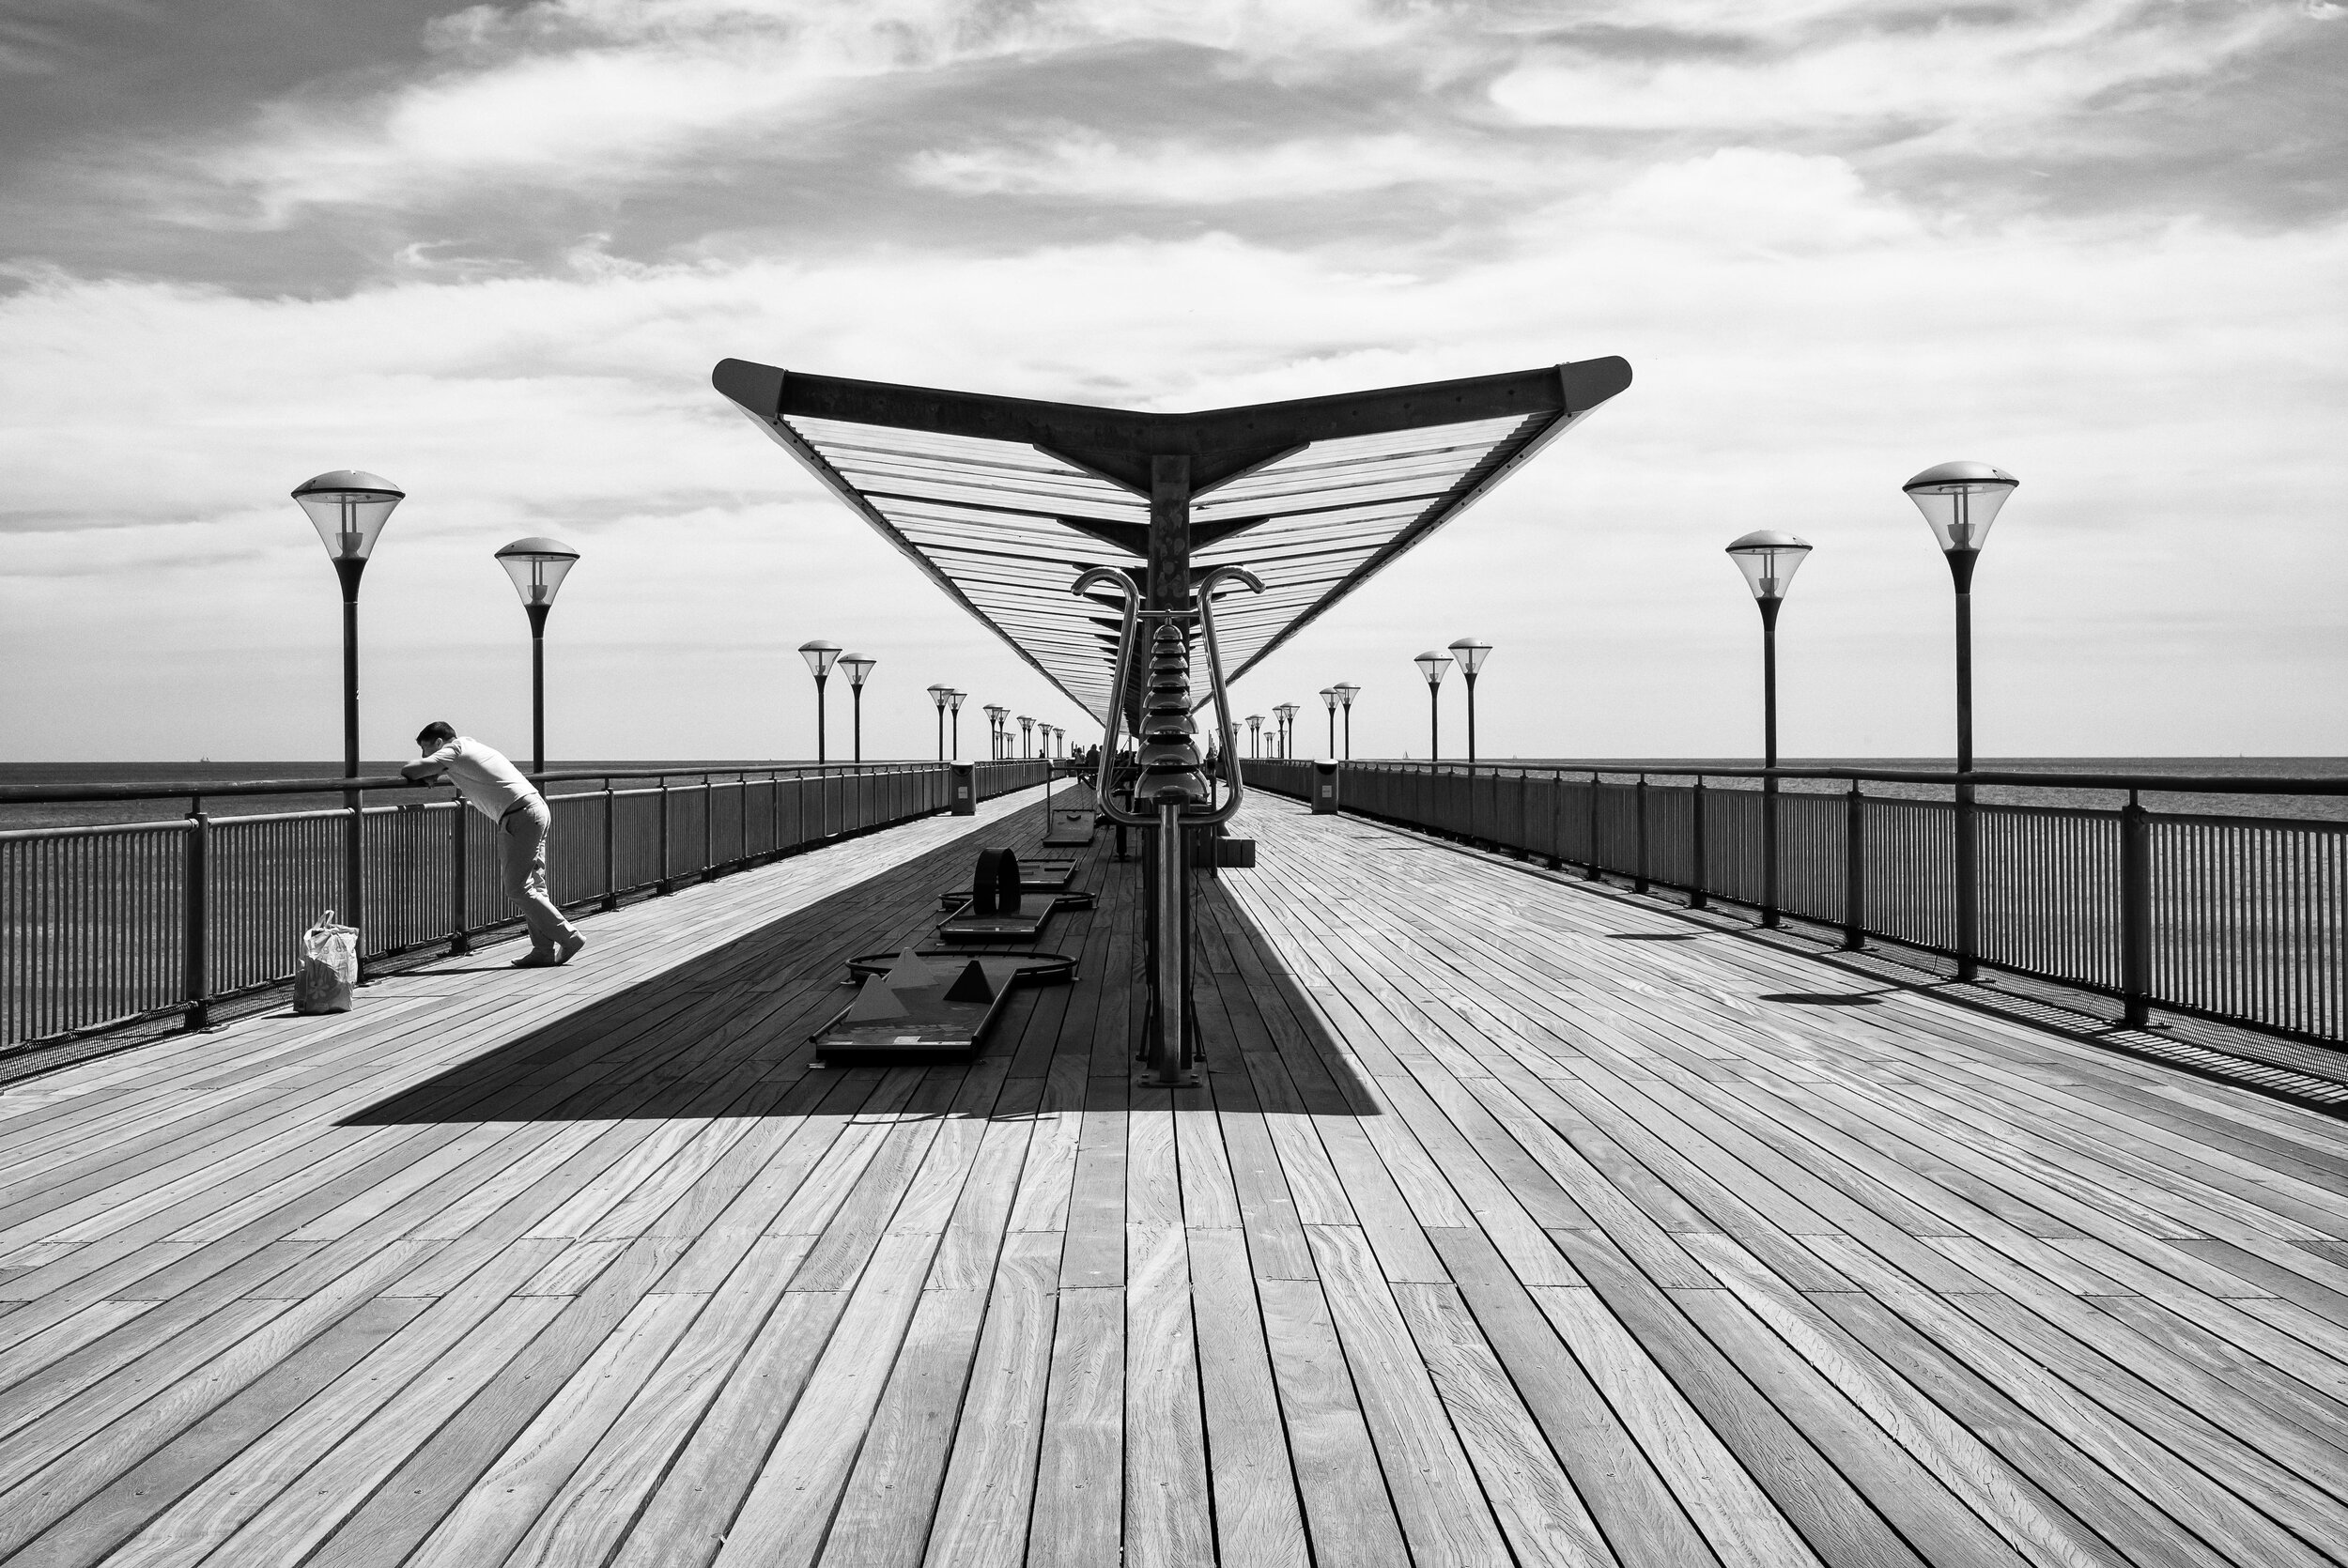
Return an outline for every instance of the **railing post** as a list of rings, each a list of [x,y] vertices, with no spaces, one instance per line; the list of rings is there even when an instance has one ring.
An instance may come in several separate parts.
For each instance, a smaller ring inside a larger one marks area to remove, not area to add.
[[[2151,874],[2149,813],[2141,807],[2139,792],[2132,790],[2120,816],[2122,980],[2124,1024],[2133,1028],[2144,1028],[2149,1021],[2149,1002],[2152,986]]]
[[[1585,867],[1585,880],[1598,880],[1599,873],[1599,776],[1597,770],[1592,769],[1586,816],[1587,840],[1587,863]]]
[[[1979,979],[1979,912],[1978,822],[1973,785],[1968,780],[1955,785],[1954,818],[1954,911],[1957,979],[1964,983]]]
[[[603,792],[604,813],[602,838],[604,881],[606,884],[601,908],[608,913],[619,907],[616,875],[616,793],[610,778],[607,777]]]
[[[365,978],[368,945],[364,918],[363,835],[363,792],[346,791],[348,816],[346,835],[345,896],[348,907],[343,913],[343,921],[360,931],[355,955],[355,981],[363,982]]]
[[[664,774],[659,776],[659,814],[657,838],[658,873],[656,884],[656,895],[666,896],[672,891],[671,873],[671,790]]]
[[[1636,780],[1634,798],[1633,892],[1643,894],[1649,891],[1647,858],[1647,816],[1648,780],[1644,773]]]
[[[1855,951],[1862,949],[1865,928],[1864,896],[1866,869],[1865,847],[1865,799],[1859,780],[1852,779],[1846,798],[1845,905],[1843,949]]]
[[[201,796],[192,797],[185,869],[185,928],[183,941],[183,988],[186,1005],[184,1023],[188,1029],[209,1027],[209,819],[203,809]]]
[[[714,841],[715,795],[711,774],[704,773],[702,779],[702,788],[703,798],[703,829],[701,857],[701,879],[705,882],[715,878]]]
[[[1562,772],[1552,770],[1552,819],[1550,838],[1550,853],[1547,858],[1547,869],[1552,871],[1561,869],[1562,858],[1563,802],[1564,780]]]
[[[1699,910],[1708,908],[1706,826],[1707,792],[1703,775],[1695,776],[1691,798],[1691,846],[1692,870],[1690,892],[1690,908]]]
[[[471,952],[468,915],[469,852],[467,813],[471,809],[460,796],[452,814],[451,858],[450,952],[452,956],[461,956]]]

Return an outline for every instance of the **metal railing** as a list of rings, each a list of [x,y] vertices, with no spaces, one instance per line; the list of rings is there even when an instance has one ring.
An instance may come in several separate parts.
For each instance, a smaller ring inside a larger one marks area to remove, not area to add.
[[[1347,762],[1339,770],[1340,809],[1632,881],[1683,890],[1697,908],[1716,898],[1755,908],[1769,924],[1781,914],[1840,928],[1846,948],[1876,937],[2114,996],[2139,1026],[2152,1006],[2330,1043],[2348,1039],[2348,822],[2148,812],[2143,793],[2348,795],[2348,780],[1974,772],[1973,786],[2127,792],[2121,807],[1918,798],[1867,792],[1867,783],[1955,788],[1958,775],[1892,770],[1707,769],[1701,774],[1431,763]],[[1959,811],[1971,811],[1977,833],[1973,928],[1960,930],[1956,822]],[[1250,761],[1248,783],[1271,792],[1309,799],[1312,762]],[[1835,792],[1707,787],[1720,778],[1841,781]],[[1775,865],[1766,853],[1774,814]]]
[[[300,933],[330,908],[361,930],[363,962],[443,944],[462,953],[475,937],[518,921],[502,893],[496,823],[455,799],[369,806],[366,795],[418,792],[397,776],[240,783],[198,782],[0,789],[0,804],[187,799],[191,809],[178,820],[0,832],[0,1050],[175,1013],[202,1027],[214,1003],[286,983],[295,971]],[[565,908],[613,908],[623,899],[949,808],[950,768],[926,764],[537,774],[539,785],[591,784],[573,793],[546,792],[553,821],[548,849],[548,883]],[[343,794],[344,807],[223,817],[205,810],[207,797]],[[1049,764],[1039,761],[974,764],[975,792],[981,800],[1043,782]]]

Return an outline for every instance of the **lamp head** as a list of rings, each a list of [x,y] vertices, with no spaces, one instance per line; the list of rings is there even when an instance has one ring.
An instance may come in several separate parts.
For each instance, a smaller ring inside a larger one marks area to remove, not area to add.
[[[826,678],[842,652],[839,645],[823,639],[816,639],[801,644],[799,650],[811,673],[819,682]]]
[[[945,709],[948,699],[951,694],[950,689],[939,684],[934,684],[924,689],[932,697],[935,707],[941,712]]]
[[[874,658],[856,653],[847,653],[840,655],[838,662],[846,671],[852,689],[860,691],[872,669],[878,662]]]
[[[365,561],[389,515],[406,494],[381,476],[360,470],[346,469],[324,472],[301,484],[290,494],[313,523],[331,557],[337,560]]]
[[[1349,711],[1354,698],[1361,688],[1356,684],[1349,683],[1340,683],[1335,688],[1343,706]]]
[[[1738,538],[1725,548],[1745,576],[1757,601],[1782,600],[1794,575],[1813,546],[1790,533],[1767,530],[1753,531]]]
[[[1919,508],[1943,551],[1980,550],[1997,515],[2018,483],[2013,476],[1984,463],[1961,460],[1938,465],[1915,476],[1902,487]]]
[[[950,712],[958,715],[967,694],[958,690],[951,690],[947,695],[946,700]]]
[[[495,552],[495,558],[513,582],[524,607],[550,606],[560,586],[571,566],[580,558],[578,551],[557,540],[538,535],[515,541]]]
[[[1413,662],[1419,669],[1431,688],[1439,685],[1451,662],[1446,654],[1430,650],[1416,656]]]
[[[1464,675],[1472,677],[1477,674],[1483,662],[1491,650],[1491,645],[1473,638],[1462,638],[1450,644],[1449,648]]]
[[[1333,687],[1323,688],[1317,694],[1322,699],[1326,711],[1334,714],[1337,706],[1337,691]]]

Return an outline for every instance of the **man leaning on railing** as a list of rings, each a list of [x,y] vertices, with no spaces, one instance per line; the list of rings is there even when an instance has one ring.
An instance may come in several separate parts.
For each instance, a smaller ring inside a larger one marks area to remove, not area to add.
[[[523,775],[502,754],[478,741],[458,735],[448,723],[434,721],[418,733],[417,744],[424,755],[400,770],[413,784],[426,784],[444,775],[469,804],[498,823],[503,884],[509,899],[520,907],[532,939],[532,951],[515,961],[516,967],[546,967],[565,964],[585,945],[585,939],[565,918],[548,894],[545,852],[552,817],[547,803]]]

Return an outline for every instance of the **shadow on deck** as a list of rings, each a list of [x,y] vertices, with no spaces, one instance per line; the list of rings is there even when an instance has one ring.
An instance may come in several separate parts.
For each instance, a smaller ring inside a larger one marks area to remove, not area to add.
[[[919,1078],[919,1068],[824,1071],[814,1061],[809,1037],[849,999],[845,965],[853,957],[934,942],[941,890],[967,884],[979,846],[1011,845],[1025,858],[1042,858],[1040,806],[686,961],[675,968],[538,1027],[348,1117],[343,1126],[793,1115],[861,1113],[866,1096],[829,1092],[842,1080],[870,1085],[885,1071]],[[1107,834],[1074,853],[1082,867],[1071,885],[1096,895],[1096,907],[1057,914],[1033,949],[1076,955],[1079,974],[1074,984],[1024,987],[1012,997],[980,1055],[1005,1063],[1005,1080],[1044,1079],[1058,1064],[1082,1058],[1088,1079],[1126,1079],[1141,1038],[1142,930],[1138,863],[1113,861]],[[1198,998],[1211,1043],[1280,1059],[1279,1108],[1375,1115],[1374,1101],[1290,976],[1263,958],[1253,925],[1213,884],[1205,884]],[[1039,1096],[1011,1092],[996,1102],[947,1113],[993,1118],[1032,1115]],[[421,977],[503,968],[454,959],[417,972]],[[1175,1095],[1176,1110],[1212,1111],[1209,1096]]]

